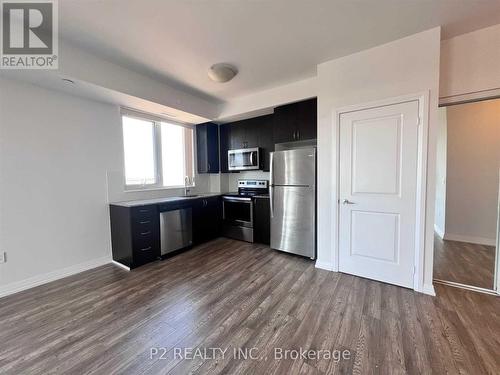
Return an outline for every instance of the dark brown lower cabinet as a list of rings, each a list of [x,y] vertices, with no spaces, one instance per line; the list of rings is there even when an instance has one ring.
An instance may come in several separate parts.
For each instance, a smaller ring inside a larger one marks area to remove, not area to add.
[[[270,201],[268,197],[255,197],[254,200],[254,242],[266,244],[270,245]]]
[[[110,205],[111,227],[111,232],[113,260],[131,268],[137,267],[155,260],[160,256],[160,239],[159,216],[156,204],[152,205],[129,207],[125,207],[117,205]]]
[[[222,216],[222,201],[220,196],[214,196],[205,198],[182,200],[149,205],[129,207],[111,204],[110,209],[111,232],[113,260],[131,268],[137,267],[160,258],[161,253],[160,234],[160,211],[166,211],[176,209],[180,207],[192,207],[193,217],[192,227],[193,239],[193,244],[200,244],[220,236]]]
[[[220,236],[221,232],[222,210],[222,201],[220,196],[213,197],[203,198],[196,200],[193,206],[193,242],[195,245],[203,243]]]

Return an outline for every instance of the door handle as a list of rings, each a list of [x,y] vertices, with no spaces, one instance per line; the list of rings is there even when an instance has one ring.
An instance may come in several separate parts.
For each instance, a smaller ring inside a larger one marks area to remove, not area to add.
[[[349,199],[344,199],[342,203],[345,205],[347,204],[352,205],[352,204],[356,204],[357,203],[347,200]]]

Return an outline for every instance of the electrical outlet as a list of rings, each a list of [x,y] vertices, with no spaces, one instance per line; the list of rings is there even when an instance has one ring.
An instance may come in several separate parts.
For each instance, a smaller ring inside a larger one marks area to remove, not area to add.
[[[7,253],[5,252],[0,252],[0,264],[2,263],[6,263],[7,261]]]

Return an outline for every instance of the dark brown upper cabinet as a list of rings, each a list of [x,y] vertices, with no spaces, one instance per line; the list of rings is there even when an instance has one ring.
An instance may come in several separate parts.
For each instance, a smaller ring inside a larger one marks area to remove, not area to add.
[[[317,137],[317,98],[311,99],[295,103],[285,105],[275,108],[274,117],[274,143],[280,143],[316,139]]]
[[[231,141],[230,138],[231,125],[229,124],[221,124],[219,128],[220,136],[220,164],[221,162],[220,169],[221,173],[229,173],[228,166],[228,150],[231,149],[230,144]]]
[[[273,115],[266,115],[248,119],[224,124],[220,126],[221,162],[221,172],[225,173],[229,172],[227,162],[227,154],[228,150],[261,147],[260,162],[260,170],[269,171],[269,153],[274,150],[273,133]]]
[[[198,173],[219,173],[219,125],[212,123],[204,123],[196,126],[196,136],[197,158],[197,167]]]

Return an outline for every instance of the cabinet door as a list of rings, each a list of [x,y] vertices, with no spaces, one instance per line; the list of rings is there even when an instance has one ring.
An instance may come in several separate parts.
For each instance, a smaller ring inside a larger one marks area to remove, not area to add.
[[[207,173],[219,173],[219,130],[217,124],[208,124],[207,131]]]
[[[198,173],[208,173],[208,149],[207,124],[201,124],[196,126],[196,136],[197,158],[197,167]]]
[[[297,129],[296,122],[295,108],[293,104],[277,107],[275,110],[273,132],[274,136],[273,137],[275,143],[279,143],[290,142],[295,141],[296,127]]]
[[[243,148],[254,148],[259,146],[258,141],[259,122],[259,118],[253,118],[246,120],[242,121],[243,123],[244,138],[243,139]]]
[[[197,199],[193,206],[193,240],[194,244],[200,244],[206,242],[219,236],[220,232],[222,216],[222,205],[220,197],[209,197],[211,198]]]
[[[195,245],[203,243],[206,236],[206,231],[203,210],[203,199],[198,199],[193,202],[192,210],[193,216],[193,244]]]
[[[317,138],[317,98],[311,99],[278,107],[275,110],[274,137],[274,142],[279,143],[313,139]]]
[[[269,199],[263,198],[255,198],[254,203],[255,201],[254,211],[255,215],[254,230],[254,240],[259,243],[270,244],[270,203]]]
[[[228,166],[228,151],[230,148],[230,134],[231,128],[229,124],[223,124],[219,126],[220,138],[220,169],[221,173],[229,173]]]
[[[220,236],[221,229],[222,215],[222,201],[220,197],[212,197],[206,199],[205,215],[205,219],[207,231],[207,235],[206,239],[209,240],[216,238]]]
[[[260,168],[264,171],[269,171],[269,166],[270,152],[274,151],[273,128],[273,123],[274,115],[270,114],[272,115],[261,116],[257,118],[258,122],[256,125],[258,140],[258,146],[261,147],[261,153]]]
[[[317,99],[316,98],[308,100],[302,102],[296,103],[297,130],[296,137],[297,140],[308,140],[317,138]]]
[[[244,148],[245,131],[245,127],[243,122],[242,121],[238,121],[230,124],[229,125],[231,129],[230,132],[230,148],[233,149],[240,149]]]
[[[196,125],[197,168],[198,173],[219,173],[219,158],[218,125],[211,123]]]

